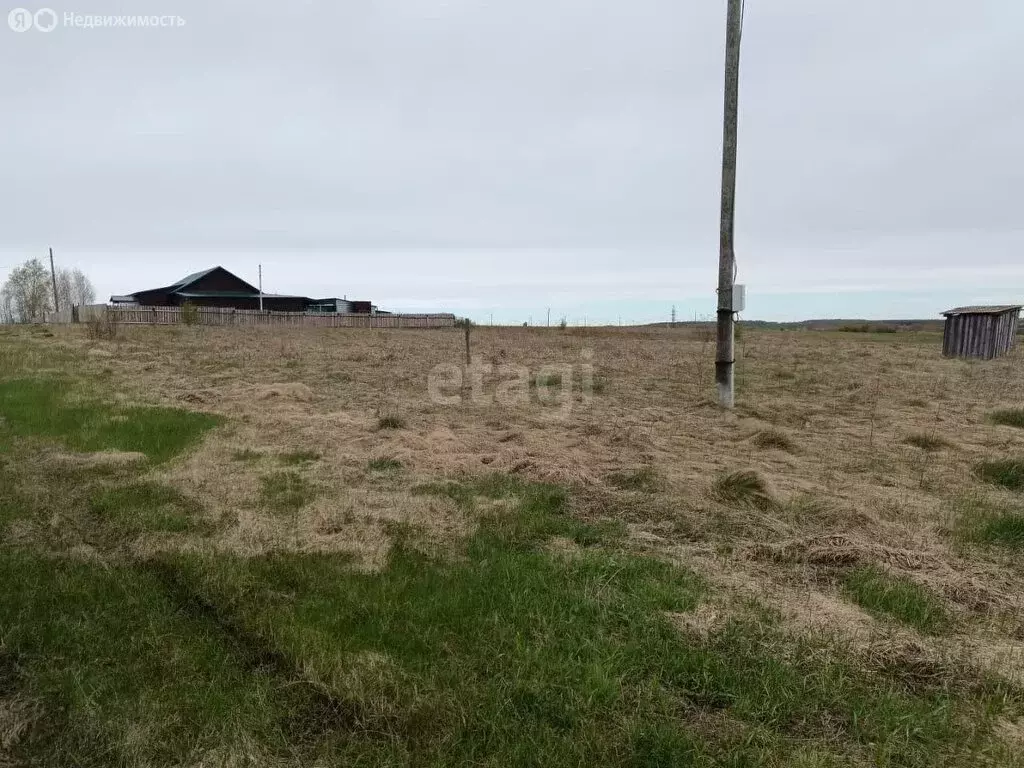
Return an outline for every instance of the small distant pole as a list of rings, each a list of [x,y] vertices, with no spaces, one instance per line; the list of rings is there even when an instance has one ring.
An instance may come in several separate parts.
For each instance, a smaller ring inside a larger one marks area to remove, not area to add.
[[[673,304],[671,312],[671,328],[675,328],[677,317],[676,306]]]
[[[57,285],[54,262],[53,248],[49,247],[49,255],[51,266],[51,273],[53,290],[54,304],[55,313],[60,311]]]
[[[493,327],[494,323],[493,322],[493,313],[490,313],[489,324],[489,325]]]
[[[547,315],[546,326],[550,328],[550,315],[551,311],[549,306],[547,309]]]
[[[260,263],[258,267],[259,279],[259,310],[263,312],[263,300],[262,277],[262,266]]]

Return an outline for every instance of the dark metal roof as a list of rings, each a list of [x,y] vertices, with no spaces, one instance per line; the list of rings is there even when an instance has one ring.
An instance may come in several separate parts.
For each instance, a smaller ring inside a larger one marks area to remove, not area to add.
[[[150,289],[134,292],[131,296],[144,293],[163,292],[185,296],[199,297],[204,296],[233,296],[258,295],[258,289],[222,267],[220,265],[190,274],[169,286]],[[184,289],[205,277],[218,270],[222,270],[236,279],[243,284],[249,287],[251,293],[237,292],[204,292],[184,293]]]
[[[257,298],[261,295],[257,292],[233,291],[175,291],[174,294],[185,298]],[[262,295],[264,299],[278,298],[287,299],[297,299],[308,300],[307,297],[281,294],[263,293]]]
[[[188,275],[180,280],[167,287],[169,288],[182,288],[193,283],[220,268],[221,267],[217,266]]]
[[[188,298],[211,297],[257,297],[258,293],[242,291],[175,291],[174,294],[180,296]]]
[[[1020,312],[1024,305],[992,305],[990,306],[968,306],[951,309],[942,313],[944,316],[948,316],[966,314],[1000,314],[1013,311]]]

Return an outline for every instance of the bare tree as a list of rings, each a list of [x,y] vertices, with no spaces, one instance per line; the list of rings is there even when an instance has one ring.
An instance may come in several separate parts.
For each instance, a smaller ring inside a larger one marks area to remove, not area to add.
[[[14,310],[13,295],[7,288],[6,283],[0,290],[0,324],[9,324],[15,322]]]
[[[26,323],[44,321],[46,315],[52,308],[52,300],[48,271],[39,259],[31,259],[14,269],[0,290],[0,310],[3,314],[5,321]]]
[[[73,306],[80,306],[94,303],[96,294],[92,283],[82,271],[76,268],[72,269],[62,268],[57,271],[56,277],[59,306],[63,308],[69,308]]]
[[[54,307],[50,272],[40,259],[30,259],[12,271],[7,280],[0,288],[0,323],[22,323],[43,322]],[[96,292],[90,280],[80,269],[59,269],[56,275],[57,295],[61,308],[69,308],[94,303]]]

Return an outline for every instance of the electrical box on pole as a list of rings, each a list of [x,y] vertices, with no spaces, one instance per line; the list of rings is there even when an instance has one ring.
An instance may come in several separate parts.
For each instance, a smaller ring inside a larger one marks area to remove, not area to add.
[[[732,304],[731,309],[733,313],[745,312],[746,294],[746,286],[743,284],[734,284],[732,292]]]

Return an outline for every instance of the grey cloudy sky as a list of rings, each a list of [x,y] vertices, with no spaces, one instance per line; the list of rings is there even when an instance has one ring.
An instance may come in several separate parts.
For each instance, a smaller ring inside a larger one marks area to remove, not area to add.
[[[674,301],[683,313],[711,311],[716,274],[725,0],[347,0],[343,2],[264,2],[51,0],[61,23],[52,32],[0,30],[0,268],[54,246],[62,262],[84,268],[105,295],[168,284],[187,272],[220,263],[251,279],[262,261],[268,291],[367,297],[388,308],[436,308],[520,320],[551,305],[554,312],[600,319],[659,320]],[[1024,299],[1024,150],[1024,5],[1018,0],[860,0],[748,0],[743,46],[737,238],[741,280],[749,284],[750,317],[931,315],[951,303]],[[186,20],[182,27],[81,29],[63,25],[63,15],[172,14]]]

